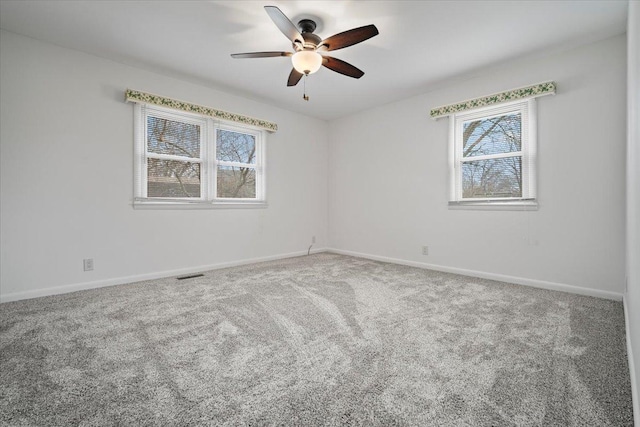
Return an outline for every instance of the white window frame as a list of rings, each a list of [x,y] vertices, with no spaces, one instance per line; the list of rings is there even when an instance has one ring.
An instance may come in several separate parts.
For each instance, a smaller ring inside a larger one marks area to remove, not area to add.
[[[449,141],[449,208],[460,209],[532,210],[537,209],[536,167],[537,159],[537,135],[536,104],[535,97],[523,100],[470,110],[453,114],[450,120]],[[462,186],[462,164],[466,161],[476,161],[497,158],[511,157],[515,155],[522,157],[522,196],[517,198],[506,197],[484,198],[463,198]],[[463,155],[463,126],[465,122],[505,115],[511,113],[521,113],[521,151],[488,155],[469,157],[465,159]]]
[[[133,208],[169,209],[258,208],[266,207],[265,148],[265,131],[259,128],[218,120],[211,117],[165,108],[159,106],[136,103],[134,109],[134,191]],[[200,163],[200,197],[186,198],[168,198],[147,197],[147,168],[149,158],[195,162]],[[200,139],[200,159],[172,155],[151,153],[147,152],[147,119],[149,115],[175,121],[201,126]],[[256,183],[256,198],[227,198],[217,197],[217,173],[218,165],[224,166],[247,167],[255,169]],[[247,164],[235,162],[218,161],[216,154],[216,137],[219,129],[252,135],[255,142],[255,164]]]

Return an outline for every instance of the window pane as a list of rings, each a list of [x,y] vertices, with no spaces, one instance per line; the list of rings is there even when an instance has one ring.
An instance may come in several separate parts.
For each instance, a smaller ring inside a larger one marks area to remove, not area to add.
[[[219,166],[217,173],[217,197],[222,198],[256,198],[256,174],[255,169],[251,168],[224,166]]]
[[[462,164],[462,181],[463,198],[483,198],[522,197],[522,181],[521,168],[522,158],[519,156],[512,157],[464,162]]]
[[[201,189],[200,170],[200,163],[183,162],[170,160],[148,159],[147,182],[148,182],[147,191],[147,197],[172,197],[185,198],[194,197],[199,198]]]
[[[217,132],[217,142],[216,140],[217,159],[221,161],[227,161],[244,163],[249,164],[255,164],[255,137],[252,135],[220,129]]]
[[[175,155],[196,158],[200,158],[200,134],[201,130],[199,125],[174,121],[156,117],[147,116],[147,150],[153,153]]]
[[[468,157],[513,152],[521,150],[521,113],[513,113],[505,115],[472,121],[463,122],[463,157]]]

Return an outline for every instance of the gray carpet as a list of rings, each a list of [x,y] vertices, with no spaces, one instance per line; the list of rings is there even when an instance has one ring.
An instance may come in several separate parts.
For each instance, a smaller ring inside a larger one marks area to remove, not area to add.
[[[621,303],[326,253],[207,272],[204,277],[186,280],[164,279],[2,304],[0,308],[0,422],[3,426],[122,425],[237,425],[496,426],[629,426],[633,424],[629,376],[625,348],[624,316]]]

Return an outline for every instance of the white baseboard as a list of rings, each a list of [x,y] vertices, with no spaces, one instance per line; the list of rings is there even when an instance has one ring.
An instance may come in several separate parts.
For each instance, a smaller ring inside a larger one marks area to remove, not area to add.
[[[211,270],[306,255],[308,251],[299,251],[290,253],[254,258],[181,269],[169,270],[132,276],[115,278],[83,283],[18,292],[0,295],[0,302],[6,302],[72,292],[103,287],[156,279],[194,273]],[[580,287],[564,284],[498,274],[418,262],[332,248],[311,249],[311,253],[330,252],[380,261],[457,274],[511,283],[596,297],[615,300],[622,300],[622,294],[611,292]]]
[[[328,252],[352,256],[374,260],[398,264],[444,272],[457,274],[522,285],[583,295],[619,301],[622,300],[622,294],[618,293],[574,286],[572,285],[518,277],[480,271],[463,269],[452,267],[425,263],[387,257],[332,248],[327,248]]]
[[[625,294],[623,298],[623,303],[625,319],[626,340],[627,356],[631,381],[632,402],[634,415],[635,425],[640,425],[640,397],[638,394],[638,385],[636,381],[635,367],[633,351],[631,343],[630,330],[630,322],[627,301],[627,295]]]
[[[6,294],[0,295],[0,303],[60,294],[103,287],[176,276],[201,272],[211,270],[275,260],[307,255],[308,251],[299,251],[290,253],[247,259],[181,269],[169,270],[164,271],[131,276],[108,279],[74,284]],[[323,248],[313,249],[309,253],[318,253],[327,251]]]

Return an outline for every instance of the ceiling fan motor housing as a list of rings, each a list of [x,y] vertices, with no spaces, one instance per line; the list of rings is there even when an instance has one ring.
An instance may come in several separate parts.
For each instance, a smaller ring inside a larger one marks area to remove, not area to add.
[[[316,22],[310,19],[301,19],[298,23],[298,29],[299,27],[301,33],[306,33],[304,32],[313,33],[317,27]]]
[[[303,19],[298,22],[298,26],[303,37],[304,41],[303,48],[306,50],[315,50],[322,40],[319,36],[313,34],[317,26],[314,20],[308,19]],[[294,49],[299,50],[299,48],[294,44]]]

